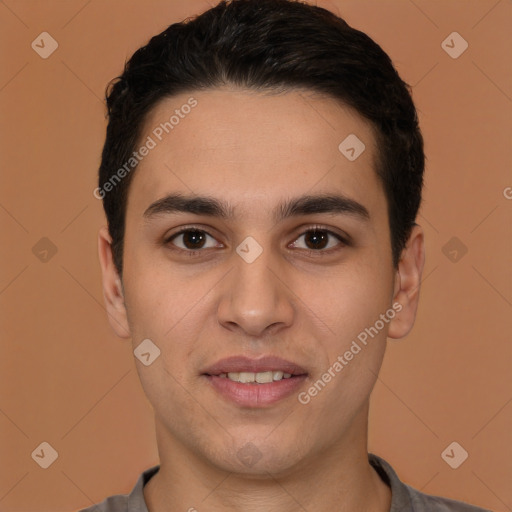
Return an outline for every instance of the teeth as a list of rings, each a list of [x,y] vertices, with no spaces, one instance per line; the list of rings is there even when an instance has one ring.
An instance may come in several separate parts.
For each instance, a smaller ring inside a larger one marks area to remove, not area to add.
[[[268,383],[273,381],[273,374],[272,370],[267,372],[263,372],[255,374],[255,381],[258,383]]]
[[[275,371],[269,371],[256,373],[250,372],[235,372],[223,373],[218,376],[224,378],[226,377],[235,382],[246,383],[256,383],[261,384],[268,383],[281,380],[290,378],[292,374],[277,370]]]
[[[254,373],[246,372],[240,372],[239,374],[238,381],[241,383],[250,383],[255,381],[255,375]]]

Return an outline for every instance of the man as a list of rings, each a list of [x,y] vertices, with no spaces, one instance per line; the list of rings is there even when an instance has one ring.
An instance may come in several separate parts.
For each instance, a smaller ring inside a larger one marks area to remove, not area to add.
[[[388,463],[366,450],[369,398],[385,353],[386,337],[402,338],[414,324],[424,259],[424,232],[415,222],[421,199],[424,164],[423,143],[412,98],[388,57],[376,43],[325,9],[289,0],[236,0],[221,3],[194,19],[172,25],[135,53],[108,94],[109,123],[95,196],[102,198],[109,226],[99,233],[99,251],[109,322],[120,337],[131,338],[142,387],[154,409],[160,464],[143,472],[130,495],[110,497],[87,511],[244,511],[403,512],[483,510],[460,502],[425,495],[402,483]]]

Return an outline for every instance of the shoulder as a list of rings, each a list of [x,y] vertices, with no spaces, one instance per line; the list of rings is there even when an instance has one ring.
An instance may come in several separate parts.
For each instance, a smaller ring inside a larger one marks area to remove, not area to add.
[[[128,495],[116,495],[107,498],[101,502],[84,509],[82,509],[78,512],[128,512]]]
[[[148,512],[148,511],[144,498],[143,489],[145,485],[158,471],[161,466],[157,465],[147,469],[142,473],[141,473],[137,481],[130,494],[117,495],[111,496],[101,502],[84,509],[79,510],[78,512]]]
[[[408,485],[401,481],[390,464],[383,459],[373,454],[369,454],[369,461],[371,465],[377,472],[384,482],[391,488],[392,500],[390,512],[490,512],[489,510],[481,508],[459,501],[437,496],[426,494]]]
[[[437,496],[425,494],[413,488],[406,484],[404,485],[409,495],[413,509],[416,512],[430,511],[434,512],[491,512],[488,510],[459,501]]]

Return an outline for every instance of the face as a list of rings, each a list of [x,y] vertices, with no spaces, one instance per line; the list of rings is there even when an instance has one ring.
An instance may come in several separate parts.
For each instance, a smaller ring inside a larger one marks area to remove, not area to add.
[[[387,336],[402,337],[412,326],[422,262],[422,236],[415,230],[398,271],[393,267],[386,199],[375,170],[376,154],[375,138],[370,125],[357,114],[332,99],[296,91],[275,95],[228,89],[194,92],[164,100],[149,114],[142,140],[155,142],[139,163],[128,193],[122,287],[113,267],[107,231],[100,232],[100,257],[103,269],[105,297],[112,325],[120,336],[131,336],[134,349],[149,338],[150,365],[136,361],[142,385],[154,409],[160,441],[178,453],[187,453],[223,470],[249,474],[280,473],[314,464],[319,458],[365,444],[368,400],[383,358]],[[352,133],[364,144],[364,150],[355,160],[351,150],[338,145]],[[161,126],[176,112],[171,130]]]

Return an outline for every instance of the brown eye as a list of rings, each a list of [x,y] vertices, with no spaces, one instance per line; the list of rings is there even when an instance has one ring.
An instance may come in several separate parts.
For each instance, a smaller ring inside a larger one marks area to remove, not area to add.
[[[326,229],[313,229],[305,232],[291,245],[296,248],[321,252],[325,250],[328,250],[337,246],[344,246],[346,244],[342,237]]]
[[[199,231],[188,231],[182,234],[183,238],[183,243],[187,249],[193,249],[202,248],[205,242],[206,238],[204,233]]]
[[[328,242],[329,236],[326,232],[322,231],[310,231],[305,234],[305,243],[309,249],[324,249]]]
[[[181,249],[191,251],[208,248],[216,246],[216,240],[210,235],[204,231],[196,229],[186,229],[172,236],[168,241],[170,243]],[[212,241],[210,245],[206,245],[209,237]]]

